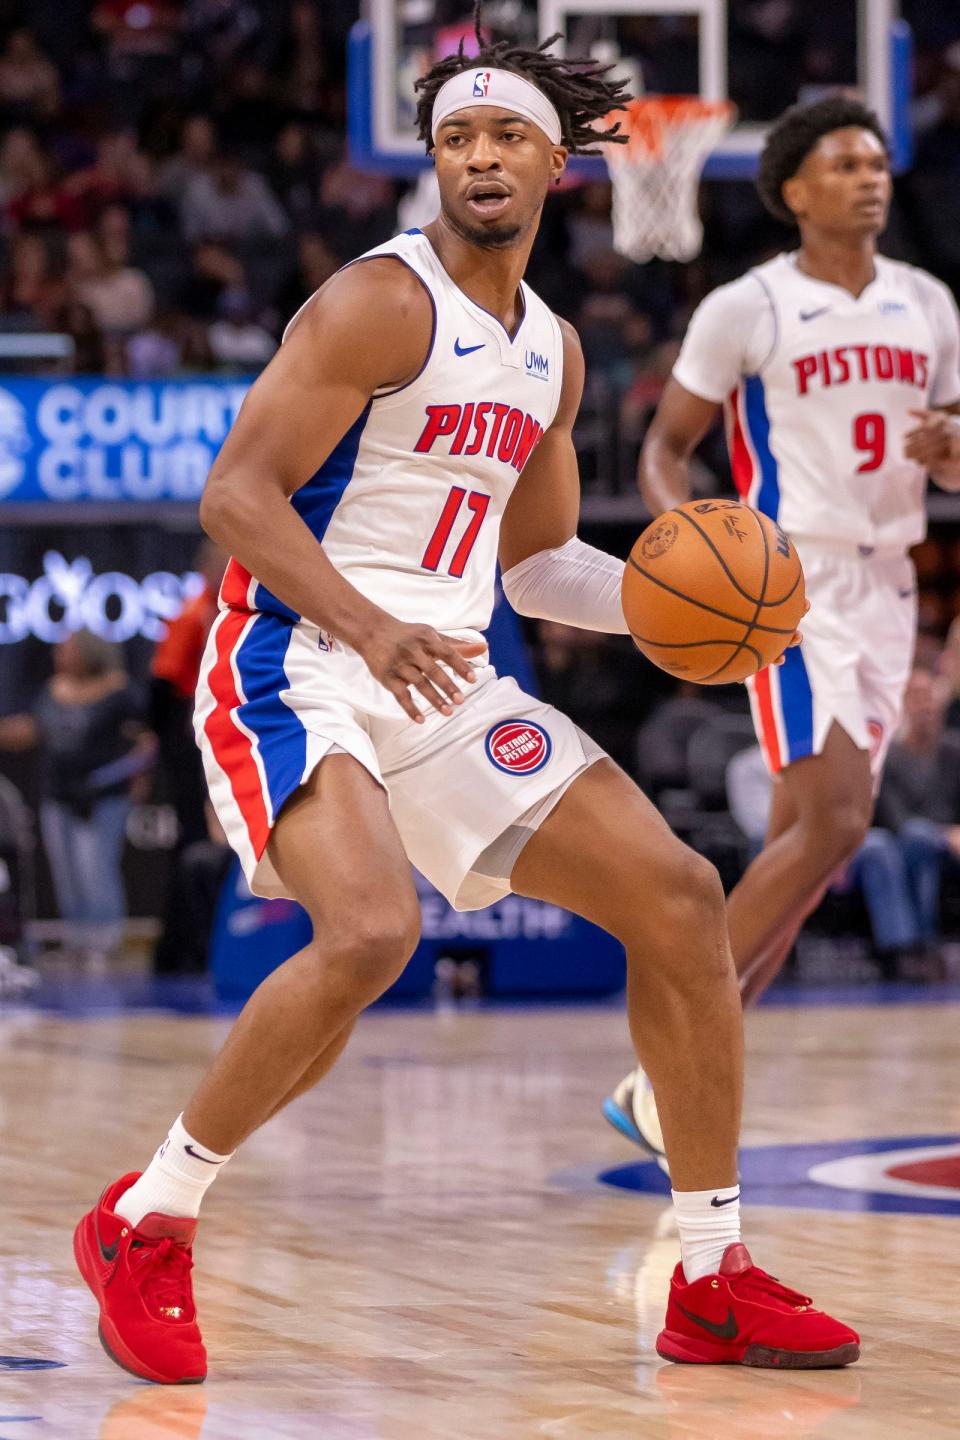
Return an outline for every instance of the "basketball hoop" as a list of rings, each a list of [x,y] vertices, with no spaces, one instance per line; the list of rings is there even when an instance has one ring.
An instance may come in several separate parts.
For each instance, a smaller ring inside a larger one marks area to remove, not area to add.
[[[630,102],[624,110],[611,112],[604,123],[620,122],[621,130],[630,137],[626,145],[609,144],[604,148],[613,191],[612,216],[615,250],[632,260],[643,263],[653,257],[688,262],[700,252],[703,234],[696,203],[698,182],[705,160],[735,119],[736,107],[728,101],[706,101],[694,96],[647,96]]]

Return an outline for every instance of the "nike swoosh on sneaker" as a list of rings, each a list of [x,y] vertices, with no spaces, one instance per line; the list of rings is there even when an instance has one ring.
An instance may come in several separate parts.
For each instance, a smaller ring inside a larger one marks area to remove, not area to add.
[[[190,1143],[186,1143],[184,1146],[185,1151],[194,1158],[198,1159],[205,1163],[212,1165],[218,1165],[225,1162],[221,1160],[212,1160],[196,1152]]]
[[[119,1246],[120,1240],[119,1234],[115,1241],[110,1246],[106,1246],[103,1241],[95,1220],[94,1222],[94,1228],[100,1253],[103,1260],[109,1264],[115,1260]]]
[[[812,320],[828,312],[832,307],[828,305],[808,311],[799,311],[799,319],[804,322]]]
[[[485,348],[485,342],[476,345],[461,347],[460,343],[457,337],[454,344],[454,352],[456,356],[461,357],[468,355],[482,348]]]
[[[740,1199],[740,1191],[735,1196],[724,1199],[714,1196],[710,1202],[712,1207],[718,1208],[731,1203]]]
[[[728,1314],[722,1325],[712,1322],[689,1311],[677,1301],[675,1301],[679,1310],[690,1320],[718,1338],[728,1340],[736,1338],[738,1334],[738,1327],[732,1307],[728,1307]]]

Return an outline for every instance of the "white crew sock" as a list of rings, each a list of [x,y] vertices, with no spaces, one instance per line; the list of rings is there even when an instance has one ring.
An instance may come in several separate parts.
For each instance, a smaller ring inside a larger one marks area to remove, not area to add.
[[[739,1190],[737,1186],[693,1192],[671,1191],[675,1217],[680,1239],[683,1271],[688,1283],[718,1271],[725,1249],[741,1240]]]
[[[204,1194],[230,1156],[219,1154],[200,1144],[184,1129],[182,1113],[176,1120],[144,1173],[120,1198],[115,1211],[136,1228],[145,1215],[153,1212],[180,1217],[197,1218]]]

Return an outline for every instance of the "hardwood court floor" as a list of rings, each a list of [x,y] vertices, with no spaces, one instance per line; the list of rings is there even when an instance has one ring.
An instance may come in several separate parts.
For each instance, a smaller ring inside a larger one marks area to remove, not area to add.
[[[366,1016],[335,1075],[250,1142],[209,1194],[197,1249],[197,1293],[212,1366],[207,1385],[176,1390],[145,1386],[112,1366],[98,1347],[93,1302],[73,1269],[71,1227],[105,1182],[146,1160],[226,1030],[226,1020],[151,1012],[80,1019],[0,1010],[0,1296],[5,1334],[0,1359],[0,1440],[532,1440],[635,1440],[798,1440],[811,1435],[833,1440],[933,1440],[960,1435],[960,1215],[794,1207],[788,1164],[763,1148],[880,1137],[960,1135],[957,1069],[960,1003],[943,1004],[770,1006],[750,1018],[745,1156],[768,1155],[767,1204],[752,1205],[745,1180],[745,1234],[758,1260],[863,1331],[864,1359],[848,1371],[788,1374],[670,1366],[652,1351],[677,1246],[663,1198],[597,1182],[597,1175],[641,1159],[599,1119],[598,1102],[628,1061],[624,1019],[615,1006],[443,1012],[380,1010]],[[59,1369],[17,1369],[22,1359],[57,1362]],[[842,1204],[882,1203],[837,1190]],[[939,1188],[957,1211],[960,1190]]]

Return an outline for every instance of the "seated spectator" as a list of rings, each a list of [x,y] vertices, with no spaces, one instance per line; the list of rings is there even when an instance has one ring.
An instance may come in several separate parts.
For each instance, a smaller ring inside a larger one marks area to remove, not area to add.
[[[274,192],[295,225],[303,226],[312,219],[317,202],[320,164],[307,129],[299,121],[292,121],[282,128],[276,138],[271,159],[267,167],[267,177]]]
[[[197,358],[196,348],[189,344],[192,322],[173,307],[164,307],[157,312],[151,324],[131,335],[125,345],[125,373],[132,379],[151,380],[177,376],[184,364]],[[201,352],[205,361],[205,347]]]
[[[891,747],[877,803],[877,818],[898,835],[903,851],[911,897],[920,941],[933,949],[939,940],[940,888],[945,872],[960,873],[960,733],[944,727],[950,691],[943,677],[915,668],[906,688],[904,724]]]
[[[842,894],[860,890],[868,915],[874,951],[884,975],[892,978],[913,967],[922,956],[924,941],[911,883],[908,855],[898,835],[877,824],[869,829],[862,845],[845,870],[833,878],[832,892]],[[749,858],[755,857],[763,847],[769,818],[772,784],[760,747],[753,744],[734,755],[727,766],[726,786],[729,811],[746,838]]]
[[[257,371],[269,362],[277,348],[276,339],[254,316],[251,298],[246,290],[230,288],[223,293],[218,306],[219,317],[208,327],[207,338],[213,363],[218,369],[246,373]]]
[[[206,968],[208,947],[220,888],[233,856],[207,799],[207,788],[192,726],[195,691],[206,640],[217,613],[217,598],[226,562],[226,555],[209,540],[203,541],[193,564],[204,580],[203,590],[185,605],[179,616],[168,623],[166,636],[158,643],[151,666],[150,721],[159,741],[159,755],[178,820],[178,835],[173,874],[154,963],[157,973],[202,971]]]
[[[184,37],[187,48],[199,50],[221,70],[231,65],[261,30],[263,22],[256,5],[250,0],[191,0],[186,9]]]
[[[613,253],[613,231],[610,216],[611,194],[609,183],[602,181],[593,181],[581,187],[577,197],[575,209],[568,222],[571,245],[570,258],[575,265],[582,268],[588,265],[597,255],[608,256]]]
[[[945,718],[947,728],[960,730],[960,616],[957,616],[951,623],[936,665],[937,672],[947,682],[949,694],[948,706]]]
[[[132,783],[152,766],[156,742],[141,724],[141,705],[126,673],[119,648],[81,630],[54,648],[54,673],[32,713],[0,718],[0,747],[17,751],[42,746],[45,758],[42,773],[48,791],[40,806],[41,828],[60,916],[68,927],[68,942],[87,957],[107,957],[120,944],[126,905],[121,863]]]
[[[225,143],[231,151],[240,155],[257,171],[266,163],[283,120],[284,112],[275,96],[272,78],[264,65],[254,58],[245,58],[226,69],[222,74],[220,89],[219,125]]]
[[[31,31],[26,28],[17,28],[10,32],[0,55],[0,105],[10,119],[15,117],[35,121],[47,121],[56,114],[60,105],[60,82],[56,67],[43,53]]]
[[[203,810],[206,790],[199,751],[193,735],[193,712],[195,693],[205,644],[217,612],[217,599],[226,564],[226,556],[211,540],[202,541],[193,564],[203,580],[203,588],[167,626],[166,636],[157,644],[151,665],[150,723],[159,740],[159,754],[178,819],[178,845],[187,844],[207,837],[208,823]]]
[[[116,234],[107,233],[104,244],[87,231],[70,236],[69,246],[70,266],[68,277],[73,295],[90,309],[97,323],[106,335],[125,335],[145,325],[151,319],[154,309],[154,292],[150,281],[143,271],[126,263],[126,246],[120,243]]]
[[[281,61],[283,93],[292,109],[301,114],[314,116],[323,106],[326,53],[321,31],[319,7],[311,0],[292,0],[289,13],[290,32]]]
[[[208,239],[246,243],[262,242],[286,235],[290,224],[280,204],[261,175],[247,169],[235,155],[221,155],[214,162],[210,172],[196,175],[187,184],[182,198],[181,223],[185,238],[190,242]]]
[[[52,237],[27,231],[16,236],[11,247],[9,273],[0,288],[0,306],[4,329],[21,328],[52,329],[56,327],[57,317],[66,300],[67,290],[62,268],[55,265],[52,256],[53,246]]]
[[[207,174],[214,160],[218,146],[216,129],[210,117],[203,114],[189,115],[182,123],[178,149],[158,166],[154,182],[155,194],[179,208],[188,185],[201,175]]]
[[[8,203],[8,214],[17,227],[59,229],[74,233],[82,228],[84,217],[83,207],[64,183],[57,166],[49,155],[41,151],[37,157],[30,180],[26,187]]]
[[[153,962],[156,974],[174,974],[203,973],[208,968],[208,955],[221,889],[234,861],[233,852],[208,800],[204,799],[204,811],[208,828],[206,835],[187,844],[175,855],[169,895]]]
[[[296,269],[286,282],[276,298],[276,305],[285,324],[301,307],[341,266],[343,262],[322,235],[310,232],[301,235],[298,240]]]
[[[97,0],[91,18],[93,27],[106,39],[109,70],[113,78],[133,85],[155,74],[157,62],[172,61],[176,55],[179,32],[182,24],[183,0],[155,0],[148,5],[137,0]]]
[[[191,273],[181,285],[177,299],[178,307],[195,321],[211,322],[217,316],[220,299],[226,290],[246,288],[245,272],[240,261],[226,246],[208,240],[196,246],[191,255]]]
[[[389,238],[394,229],[395,207],[393,187],[385,177],[355,170],[345,158],[326,168],[321,181],[318,214],[318,227],[336,248],[353,256]]]
[[[74,373],[80,375],[101,375],[109,372],[108,355],[103,333],[90,308],[77,300],[69,300],[62,306],[55,319],[55,327],[58,332],[68,334],[74,341]]]
[[[7,131],[0,146],[0,204],[7,208],[16,200],[38,185],[43,177],[43,153],[33,132],[25,128],[16,127]]]
[[[139,152],[135,135],[128,130],[109,134],[99,141],[94,163],[73,173],[66,182],[66,187],[82,204],[87,225],[93,225],[104,206],[119,202],[137,201],[149,192],[151,182],[149,161]]]

